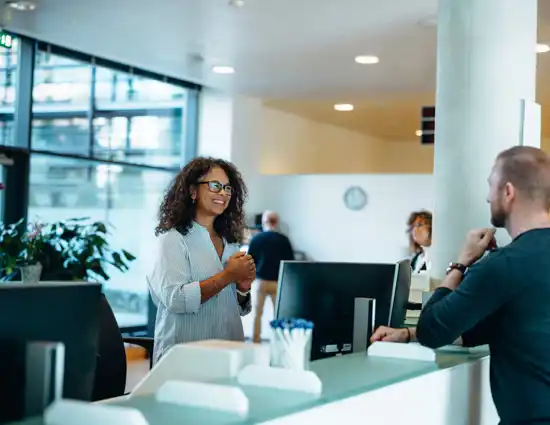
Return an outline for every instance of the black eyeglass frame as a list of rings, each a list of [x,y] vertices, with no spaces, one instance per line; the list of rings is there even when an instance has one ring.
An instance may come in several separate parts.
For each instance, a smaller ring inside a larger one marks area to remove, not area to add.
[[[223,190],[228,196],[232,195],[233,190],[232,186],[228,184],[226,185],[225,185],[218,181],[203,181],[197,183],[200,185],[206,184],[207,186],[209,191],[213,193],[219,193]]]

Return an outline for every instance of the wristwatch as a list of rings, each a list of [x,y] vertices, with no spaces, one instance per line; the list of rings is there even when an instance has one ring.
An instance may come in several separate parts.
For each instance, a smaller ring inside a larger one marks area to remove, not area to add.
[[[238,289],[236,289],[237,293],[243,297],[247,297],[250,293],[250,290],[249,290],[245,292],[241,291]]]
[[[446,274],[448,274],[453,270],[457,270],[461,272],[463,274],[465,274],[468,268],[468,267],[463,264],[459,263],[451,262],[448,267],[446,271]]]

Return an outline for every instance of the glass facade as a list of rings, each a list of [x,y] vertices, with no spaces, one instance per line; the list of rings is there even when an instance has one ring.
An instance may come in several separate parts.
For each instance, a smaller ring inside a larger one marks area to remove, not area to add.
[[[137,257],[127,273],[122,273],[113,268],[107,271],[111,278],[104,284],[104,290],[114,310],[120,325],[124,327],[145,326],[147,319],[147,295],[146,274],[149,269],[158,207],[167,184],[196,149],[195,133],[193,129],[196,124],[196,106],[198,86],[126,67],[27,39],[19,39],[11,50],[0,48],[0,148],[12,146],[16,125],[19,134],[29,135],[25,148],[30,154],[27,219],[48,222],[80,217],[85,217],[106,222],[111,229],[110,244],[114,249],[125,249]],[[27,92],[17,89],[18,62],[29,76]],[[27,100],[31,113],[26,120],[17,117],[19,103]],[[11,201],[6,198],[4,204],[8,209]],[[21,131],[19,125],[26,126],[27,131]],[[21,52],[32,52],[28,58]]]
[[[5,174],[4,165],[0,164],[0,217],[3,217],[4,209],[4,190]]]
[[[0,48],[0,144],[8,146],[14,145],[13,134],[14,119],[16,92],[16,77],[18,65],[19,40],[15,39],[14,46],[10,49]]]

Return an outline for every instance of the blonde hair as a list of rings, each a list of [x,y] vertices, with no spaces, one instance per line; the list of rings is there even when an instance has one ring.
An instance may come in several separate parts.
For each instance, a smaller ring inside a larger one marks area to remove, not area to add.
[[[424,221],[429,231],[429,235],[431,239],[432,233],[432,220],[433,216],[431,212],[427,210],[421,210],[419,211],[415,211],[410,214],[407,223],[407,233],[409,237],[409,245],[411,253],[417,253],[422,251],[422,247],[416,242],[414,240],[412,233],[414,226],[415,222],[419,220]]]

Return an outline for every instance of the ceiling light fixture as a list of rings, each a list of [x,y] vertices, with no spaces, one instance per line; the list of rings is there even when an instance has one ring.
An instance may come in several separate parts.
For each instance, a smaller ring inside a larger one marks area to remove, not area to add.
[[[335,103],[334,108],[336,111],[352,111],[354,110],[354,106],[351,104],[336,104]]]
[[[375,64],[379,63],[379,59],[377,56],[367,55],[361,55],[355,57],[355,62],[362,65],[371,64]]]
[[[417,137],[421,137],[423,134],[422,130],[416,130],[415,134]]]
[[[219,74],[224,74],[226,75],[235,73],[235,69],[233,67],[224,65],[217,65],[212,67],[212,72]]]
[[[37,6],[35,2],[27,0],[20,0],[14,1],[16,0],[12,1],[8,1],[4,4],[12,9],[19,11],[24,12],[34,11],[35,10]]]
[[[548,44],[544,44],[538,43],[536,47],[536,52],[539,53],[546,53],[550,51],[550,47]]]
[[[243,7],[245,5],[245,1],[243,0],[229,0],[229,6],[241,8],[239,7]]]

